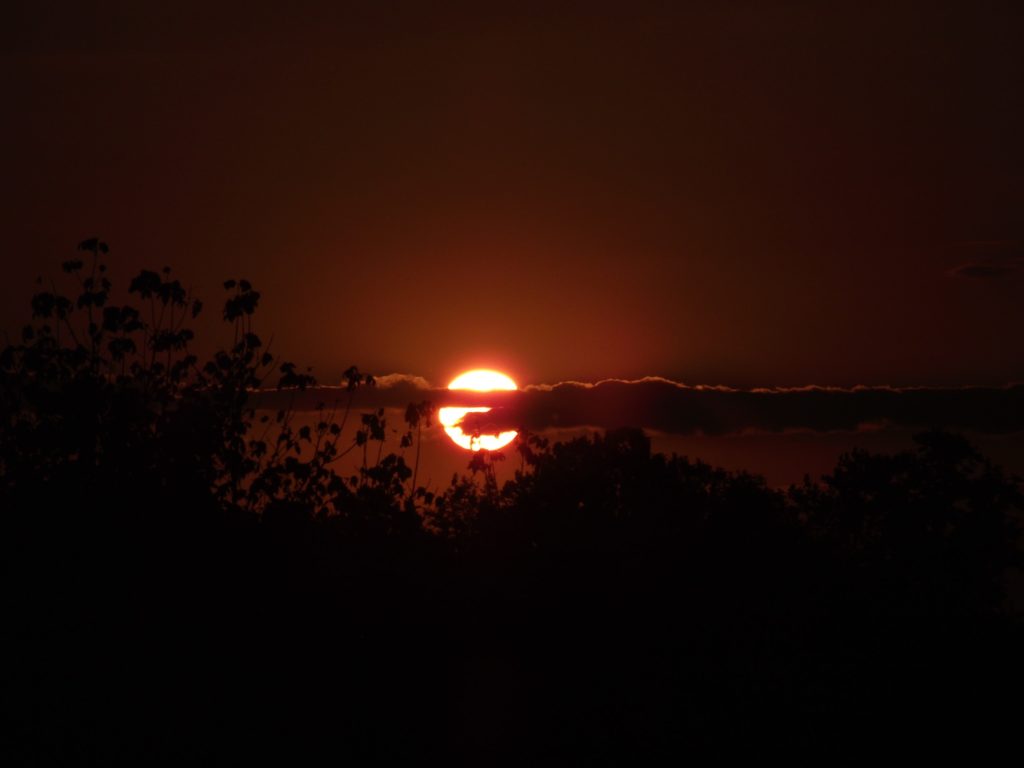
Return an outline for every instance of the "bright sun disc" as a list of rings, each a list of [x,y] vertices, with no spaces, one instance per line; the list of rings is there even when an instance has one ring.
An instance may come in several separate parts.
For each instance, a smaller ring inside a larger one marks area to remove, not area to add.
[[[456,444],[465,449],[475,451],[483,450],[494,451],[508,445],[517,435],[517,431],[505,431],[495,435],[482,434],[478,436],[466,434],[457,424],[467,413],[485,413],[490,411],[491,407],[443,407],[438,410],[438,419],[448,435]],[[499,390],[509,391],[518,389],[516,383],[507,375],[491,370],[479,369],[462,373],[450,382],[448,390],[467,390],[483,392]]]

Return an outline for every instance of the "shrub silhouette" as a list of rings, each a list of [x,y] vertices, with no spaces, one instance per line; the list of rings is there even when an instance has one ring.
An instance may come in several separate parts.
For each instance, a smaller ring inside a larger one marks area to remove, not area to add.
[[[128,286],[134,303],[114,304],[103,242],[93,238],[63,267],[79,294],[69,299],[52,284],[31,299],[32,320],[0,354],[0,549],[9,633],[1,685],[9,762],[231,762],[341,757],[382,764],[434,755],[474,764],[523,758],[602,762],[676,757],[705,746],[724,752],[774,748],[829,755],[896,739],[919,750],[938,734],[974,747],[1012,736],[1016,710],[999,703],[1021,683],[1019,620],[1006,608],[1005,573],[1020,566],[1016,524],[1023,506],[1020,487],[958,436],[936,431],[919,435],[914,449],[891,456],[852,451],[822,481],[777,491],[757,476],[653,452],[642,430],[625,428],[554,444],[520,429],[514,478],[500,485],[494,468],[505,456],[480,451],[446,489],[418,487],[419,443],[434,413],[431,403],[410,403],[397,453],[385,451],[386,413],[353,411],[372,378],[353,367],[346,372],[344,397],[313,416],[253,411],[248,393],[261,386],[303,389],[316,383],[309,371],[275,357],[254,331],[261,294],[245,279],[228,280],[222,314],[231,343],[200,362],[191,325],[204,308],[168,270],[141,272]]]
[[[384,413],[362,414],[360,427],[350,436],[344,430],[353,401],[325,406],[315,424],[296,426],[296,414],[288,409],[260,416],[247,404],[250,390],[263,386],[276,369],[276,387],[303,389],[316,382],[293,363],[277,361],[254,331],[253,316],[262,297],[246,279],[225,281],[224,320],[232,327],[232,343],[202,363],[189,350],[195,334],[187,325],[203,308],[165,268],[159,273],[145,269],[131,281],[129,291],[142,305],[109,305],[111,285],[103,259],[108,246],[93,238],[78,247],[91,257],[89,266],[80,259],[66,262],[63,270],[76,279],[81,292],[74,302],[53,288],[32,298],[33,322],[23,328],[21,344],[7,345],[1,357],[4,429],[0,463],[7,500],[34,498],[51,486],[66,494],[76,483],[119,495],[130,487],[152,492],[198,494],[223,511],[276,515],[283,507],[313,517],[401,502],[411,472],[401,457],[380,454],[372,466],[365,461],[370,443],[384,444]],[[331,467],[339,458],[359,447],[365,457],[357,478],[341,478]],[[348,393],[373,384],[373,379],[352,366],[345,374]],[[425,409],[409,411],[415,425]]]

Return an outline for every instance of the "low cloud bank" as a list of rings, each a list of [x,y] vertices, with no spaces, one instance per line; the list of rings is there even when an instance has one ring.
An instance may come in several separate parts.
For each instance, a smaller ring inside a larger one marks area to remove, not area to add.
[[[996,241],[974,241],[957,244],[953,249],[955,254],[968,259],[951,270],[949,274],[954,277],[976,280],[995,280],[1024,275],[1024,244],[1017,241],[998,240]]]
[[[720,435],[747,432],[819,431],[851,431],[888,426],[920,428],[939,427],[988,433],[1006,433],[1024,430],[1024,385],[997,387],[924,388],[857,387],[848,389],[816,387],[740,390],[721,387],[690,386],[657,377],[631,381],[607,380],[592,384],[575,382],[529,387],[516,392],[474,393],[431,388],[418,377],[392,376],[381,379],[386,384],[349,393],[342,387],[317,387],[301,391],[264,391],[253,396],[256,407],[274,409],[289,405],[299,410],[315,410],[320,406],[345,405],[351,396],[354,409],[403,408],[411,402],[430,400],[436,405],[491,405],[489,413],[466,415],[462,428],[483,433],[521,428],[539,432],[549,428],[636,426],[667,433]]]

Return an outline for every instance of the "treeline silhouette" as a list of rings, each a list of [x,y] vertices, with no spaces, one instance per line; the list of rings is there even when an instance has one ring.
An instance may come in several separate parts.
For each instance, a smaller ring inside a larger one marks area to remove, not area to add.
[[[262,386],[302,389],[314,382],[309,372],[275,358],[252,329],[260,294],[245,280],[228,280],[223,311],[231,341],[207,361],[196,358],[191,323],[204,308],[169,272],[142,271],[129,285],[133,304],[113,304],[103,242],[89,239],[63,268],[79,293],[68,299],[51,283],[32,299],[32,320],[0,354],[0,489],[4,625],[3,752],[12,763],[234,763],[352,758],[356,763],[426,762],[429,756],[474,765],[498,762],[647,762],[714,750],[722,756],[767,752],[829,760],[894,743],[913,750],[983,749],[1013,743],[1019,730],[1022,632],[1006,594],[1007,575],[1021,565],[1016,529],[1024,503],[1019,485],[957,435],[936,431],[917,436],[915,449],[892,455],[845,453],[830,476],[780,492],[759,477],[653,452],[642,430],[626,428],[556,444],[523,432],[509,455],[474,453],[466,473],[438,492],[417,486],[419,442],[433,412],[429,403],[410,403],[398,453],[384,453],[385,412],[357,413],[359,391],[374,380],[351,367],[345,396],[307,423],[287,409],[263,415],[249,407],[247,392]],[[519,465],[512,480],[499,484],[494,469],[502,459]]]

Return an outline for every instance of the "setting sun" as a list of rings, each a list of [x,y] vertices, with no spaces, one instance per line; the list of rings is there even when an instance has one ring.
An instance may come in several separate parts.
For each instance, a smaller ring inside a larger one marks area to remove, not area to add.
[[[517,431],[504,431],[497,434],[470,435],[464,432],[458,423],[467,413],[485,413],[490,411],[491,407],[445,407],[438,410],[438,418],[449,437],[462,448],[473,451],[486,450],[490,451],[497,450],[509,444],[517,435]],[[517,385],[509,376],[493,370],[477,369],[460,374],[448,384],[448,390],[466,390],[482,392],[501,390],[508,391],[517,389]]]

